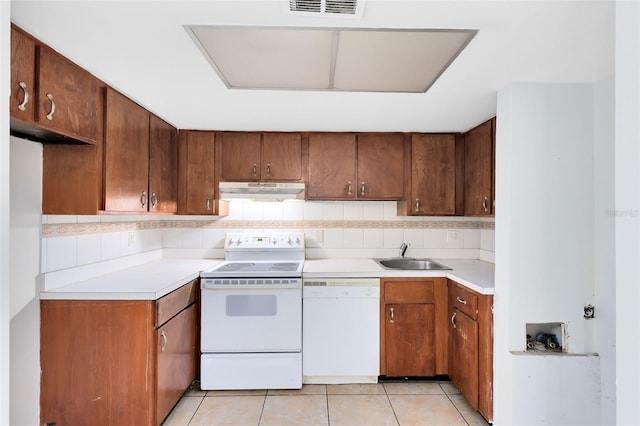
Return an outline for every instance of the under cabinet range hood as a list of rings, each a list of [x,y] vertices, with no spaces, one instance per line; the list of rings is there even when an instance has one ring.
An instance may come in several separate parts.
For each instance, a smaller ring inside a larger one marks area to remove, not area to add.
[[[305,184],[302,182],[219,182],[219,189],[220,198],[224,200],[237,199],[250,199],[262,201],[282,201],[288,199],[298,199],[303,200],[305,196]]]

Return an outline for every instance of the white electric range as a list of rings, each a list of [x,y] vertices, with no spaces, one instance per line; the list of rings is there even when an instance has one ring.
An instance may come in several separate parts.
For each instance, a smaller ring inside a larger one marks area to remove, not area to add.
[[[305,256],[304,232],[272,233],[258,232],[254,233],[228,233],[225,237],[225,262],[201,273],[201,389],[206,390],[237,389],[298,389],[302,387],[302,272]]]

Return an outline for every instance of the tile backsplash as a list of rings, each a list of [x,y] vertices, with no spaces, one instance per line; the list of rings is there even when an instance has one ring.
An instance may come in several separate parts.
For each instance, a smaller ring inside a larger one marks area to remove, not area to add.
[[[162,249],[167,256],[220,258],[224,257],[223,245],[225,232],[249,230],[299,230],[305,232],[308,258],[339,257],[375,257],[396,256],[401,242],[410,244],[406,256],[446,258],[478,258],[493,262],[494,242],[494,218],[442,217],[404,217],[396,215],[396,203],[379,201],[315,202],[292,201],[280,202],[256,202],[235,200],[230,203],[229,215],[224,217],[198,216],[124,216],[110,215],[88,216],[42,216],[42,272],[50,272]]]

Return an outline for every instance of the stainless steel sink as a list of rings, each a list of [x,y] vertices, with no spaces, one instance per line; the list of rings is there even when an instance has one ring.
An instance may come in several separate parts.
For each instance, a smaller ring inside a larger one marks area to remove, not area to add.
[[[429,259],[403,258],[387,258],[383,259],[374,259],[374,261],[384,268],[387,269],[412,270],[451,270],[451,268]]]

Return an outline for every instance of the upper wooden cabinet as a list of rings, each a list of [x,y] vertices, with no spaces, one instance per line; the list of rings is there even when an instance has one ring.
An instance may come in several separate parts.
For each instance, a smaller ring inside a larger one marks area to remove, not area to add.
[[[104,206],[106,211],[137,212],[148,212],[149,134],[149,112],[126,97],[110,88],[106,88],[106,101],[104,173],[104,185],[105,189]]]
[[[221,181],[267,181],[271,180],[286,181],[300,181],[302,177],[302,138],[300,133],[262,133],[240,132],[222,132],[221,137],[221,158],[219,163],[221,168]]]
[[[10,107],[12,132],[42,141],[67,142],[79,142],[95,144],[101,131],[99,118],[100,83],[94,76],[45,45],[32,38],[13,25],[11,35],[11,94]]]
[[[150,212],[165,213],[177,213],[178,186],[178,158],[177,129],[151,113],[149,127],[149,197],[148,208]]]
[[[466,216],[490,216],[494,214],[494,189],[495,129],[495,118],[492,118],[465,133],[465,205],[464,212]]]
[[[309,159],[308,199],[350,199],[393,200],[402,198],[404,191],[404,136],[400,134],[388,134],[314,133],[309,135]]]
[[[463,193],[461,186],[463,179],[464,162],[463,139],[454,134],[427,134],[417,133],[411,135],[411,162],[410,189],[404,202],[399,203],[399,213],[413,215],[449,215],[460,214],[462,209]]]
[[[178,176],[179,185],[178,214],[212,215],[219,214],[223,215],[227,213],[225,208],[229,203],[216,200],[216,186],[214,161],[216,150],[216,136],[215,132],[199,131],[179,131],[179,159]]]

